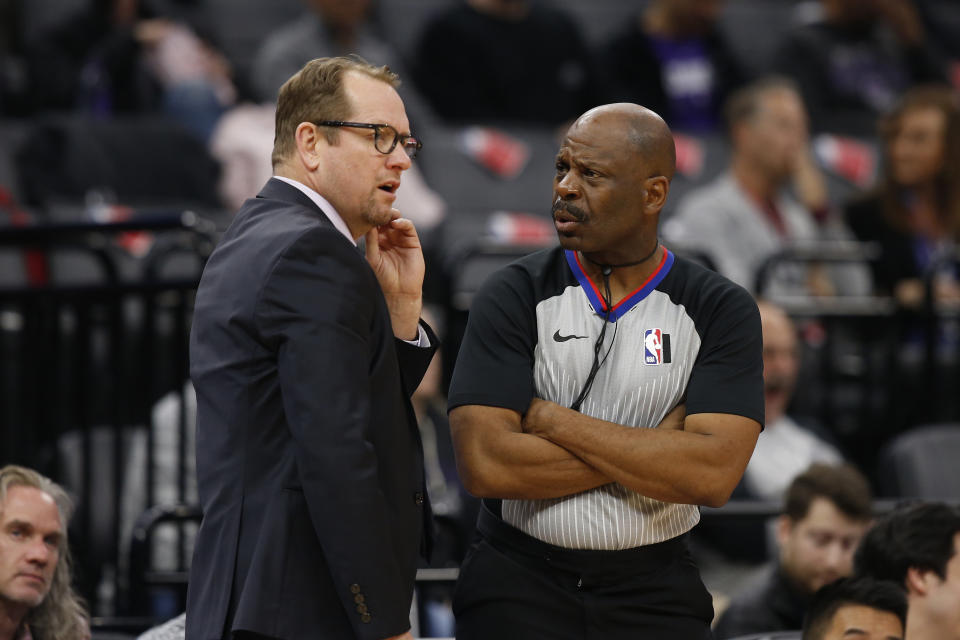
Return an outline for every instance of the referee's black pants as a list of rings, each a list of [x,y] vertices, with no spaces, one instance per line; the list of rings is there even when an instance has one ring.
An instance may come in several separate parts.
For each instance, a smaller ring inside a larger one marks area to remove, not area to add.
[[[686,535],[657,544],[621,551],[570,550],[544,543],[507,524],[484,505],[478,519],[479,535],[463,562],[453,601],[457,640],[710,640],[713,613],[712,600],[689,553]]]

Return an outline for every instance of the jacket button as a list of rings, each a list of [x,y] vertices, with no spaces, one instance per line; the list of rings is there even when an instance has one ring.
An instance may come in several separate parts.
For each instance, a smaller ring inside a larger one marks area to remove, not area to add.
[[[356,606],[356,609],[358,613],[363,614],[367,614],[368,610],[366,605],[361,603]]]
[[[358,604],[362,603],[366,600],[365,599],[364,595],[359,593],[354,596],[354,602]]]
[[[371,615],[367,613],[366,613],[361,616],[361,621],[364,623],[369,623],[372,619]]]
[[[350,588],[351,593],[355,594],[359,594],[361,590],[360,586],[357,584],[351,584],[349,588]]]
[[[415,504],[419,506],[423,504],[424,502],[424,494],[421,492],[416,492],[414,495],[414,500]]]

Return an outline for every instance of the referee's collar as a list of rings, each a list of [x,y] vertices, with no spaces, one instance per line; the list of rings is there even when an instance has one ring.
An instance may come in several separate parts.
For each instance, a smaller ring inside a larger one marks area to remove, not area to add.
[[[662,252],[659,266],[648,278],[643,284],[614,305],[610,314],[610,320],[614,322],[650,294],[666,276],[674,264],[674,254],[665,247],[661,247]],[[606,307],[599,289],[587,274],[582,265],[576,250],[565,250],[567,262],[572,272],[586,294],[595,312],[599,315],[606,315]]]

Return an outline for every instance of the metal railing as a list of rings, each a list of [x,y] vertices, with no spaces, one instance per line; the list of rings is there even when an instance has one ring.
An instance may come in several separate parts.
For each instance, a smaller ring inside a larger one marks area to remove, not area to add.
[[[74,497],[78,505],[70,529],[79,588],[98,614],[113,615],[122,609],[121,553],[132,520],[143,507],[158,501],[157,434],[152,415],[157,400],[169,393],[181,396],[179,417],[160,438],[177,444],[167,475],[174,478],[172,491],[182,501],[192,500],[185,480],[189,477],[183,391],[188,372],[187,343],[194,296],[202,265],[215,243],[213,226],[187,211],[110,224],[70,223],[0,229],[0,250],[10,253],[29,250],[56,266],[67,252],[73,256],[66,269],[51,269],[51,277],[44,283],[9,283],[0,290],[0,462],[33,466],[63,484]],[[138,233],[152,248],[143,255],[131,256],[120,242]],[[162,277],[173,265],[180,276]]]

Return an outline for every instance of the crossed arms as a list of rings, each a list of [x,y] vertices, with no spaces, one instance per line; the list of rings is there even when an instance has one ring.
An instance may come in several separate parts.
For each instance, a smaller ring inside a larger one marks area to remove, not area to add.
[[[552,402],[534,398],[524,415],[510,409],[478,405],[457,406],[449,413],[459,475],[468,491],[477,496],[516,499],[537,499],[563,497],[615,481],[641,494],[661,501],[718,507],[725,503],[740,479],[754,449],[761,426],[754,420],[734,414],[700,413],[686,416],[683,404],[671,411],[656,428],[633,428],[594,418]]]

